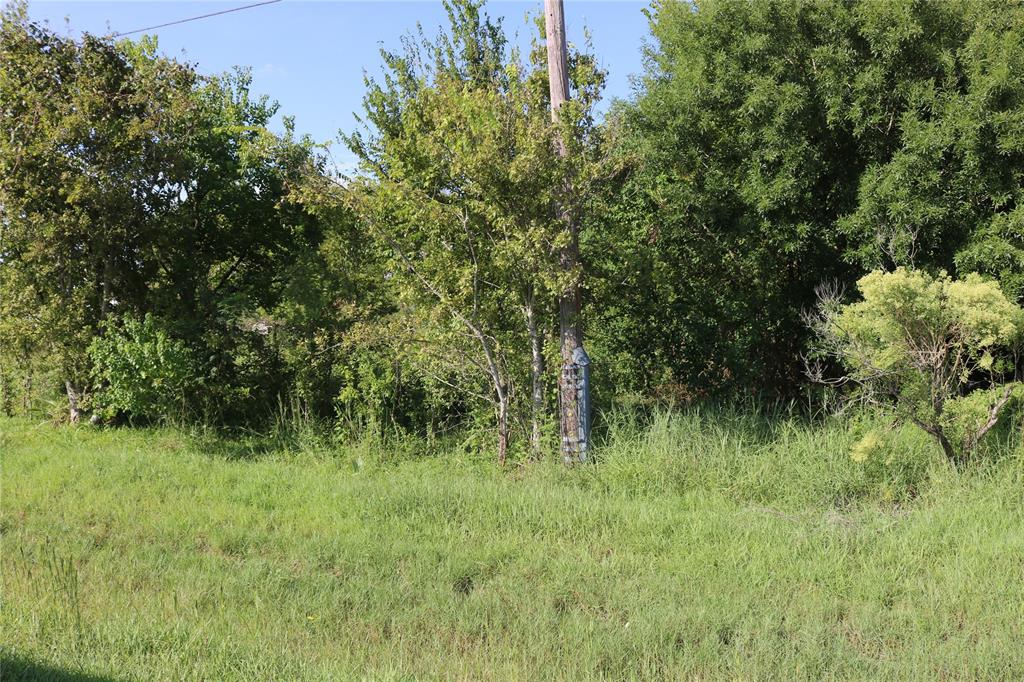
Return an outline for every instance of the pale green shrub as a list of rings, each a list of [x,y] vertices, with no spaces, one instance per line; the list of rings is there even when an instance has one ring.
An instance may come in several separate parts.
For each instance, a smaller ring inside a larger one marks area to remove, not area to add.
[[[937,440],[948,458],[960,462],[967,459],[982,437],[997,424],[1000,414],[1017,389],[1017,382],[1009,381],[1014,369],[1012,354],[1024,328],[1024,310],[1006,298],[997,284],[972,274],[957,282],[943,272],[936,276],[920,271],[900,268],[893,272],[872,271],[856,283],[863,300],[843,306],[836,291],[822,293],[818,314],[810,319],[818,335],[817,359],[836,358],[847,372],[838,378],[827,378],[822,364],[812,365],[812,376],[826,383],[855,385],[857,399],[893,412],[897,419],[914,423]]]

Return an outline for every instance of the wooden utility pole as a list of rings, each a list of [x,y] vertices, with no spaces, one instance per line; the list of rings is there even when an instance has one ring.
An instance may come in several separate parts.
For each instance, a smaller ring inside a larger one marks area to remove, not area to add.
[[[563,4],[562,0],[545,0],[545,9],[546,43],[552,120],[557,122],[559,108],[568,98],[569,85],[568,80],[567,49],[565,31]],[[567,152],[566,148],[562,139],[558,137],[557,142],[559,153],[564,156]]]
[[[574,367],[576,349],[582,347],[582,334],[579,327],[580,301],[578,274],[578,225],[569,206],[571,187],[567,185],[563,187],[564,195],[558,206],[559,216],[568,227],[570,239],[559,255],[560,267],[564,275],[571,277],[559,297],[559,318],[562,366],[559,378],[560,427],[563,460],[569,466],[582,458],[579,428],[579,403],[576,374]],[[552,120],[557,123],[560,107],[569,97],[569,85],[563,0],[544,0],[547,56]],[[557,135],[555,142],[559,154],[564,157],[569,153],[562,135]]]

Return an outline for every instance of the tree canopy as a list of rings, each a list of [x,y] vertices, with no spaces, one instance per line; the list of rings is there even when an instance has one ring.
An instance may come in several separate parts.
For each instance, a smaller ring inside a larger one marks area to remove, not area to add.
[[[197,351],[210,395],[203,405],[224,414],[281,379],[277,359],[266,335],[249,323],[278,304],[300,255],[319,244],[321,228],[317,220],[289,198],[293,187],[318,163],[311,141],[269,134],[267,124],[278,108],[265,98],[251,99],[246,72],[209,78],[198,75],[193,67],[159,56],[154,42],[111,41],[88,35],[79,42],[63,37],[28,19],[23,6],[5,8],[0,27],[0,126],[7,132],[0,143],[0,204],[4,211],[0,249],[0,332],[8,374],[27,358],[44,359],[67,391],[73,415],[92,389],[87,347],[104,325],[127,315],[154,314],[173,336],[187,340]]]
[[[231,425],[263,423],[287,407],[332,423],[339,434],[372,428],[431,434],[473,424],[495,430],[500,458],[528,439],[535,454],[551,443],[550,419],[557,413],[558,296],[581,281],[598,407],[744,397],[790,398],[807,386],[803,358],[811,340],[804,318],[822,285],[853,294],[859,281],[867,308],[886,306],[863,276],[872,270],[984,291],[990,304],[998,286],[1009,306],[1024,300],[1024,6],[1014,0],[933,2],[662,0],[648,8],[652,38],[632,97],[600,110],[605,75],[589,44],[570,47],[570,98],[552,122],[542,20],[527,53],[511,48],[504,27],[476,0],[451,0],[437,34],[421,27],[381,53],[382,75],[366,79],[360,130],[342,140],[360,161],[352,178],[335,173],[323,146],[299,135],[271,100],[252,95],[247,71],[205,77],[192,65],[162,55],[153,39],[68,38],[30,19],[23,3],[7,4],[0,25],[0,391],[2,410],[90,413],[102,420],[200,419]],[[987,391],[1019,373],[1005,357],[997,377],[978,363],[950,392],[952,405],[981,382]],[[559,256],[578,225],[581,262],[566,269]]]
[[[607,296],[617,301],[607,312],[610,343],[634,370],[624,380],[642,386],[667,382],[681,396],[751,391],[785,394],[802,380],[796,361],[805,338],[799,311],[813,304],[815,286],[829,279],[852,283],[861,272],[900,265],[998,276],[1013,296],[1020,296],[1018,245],[1015,237],[1024,167],[1021,140],[1024,105],[1024,9],[1017,2],[743,2],[704,0],[696,3],[657,2],[649,12],[653,38],[637,97],[617,111],[619,153],[630,171],[608,215],[600,251],[617,257],[597,266],[606,273]]]

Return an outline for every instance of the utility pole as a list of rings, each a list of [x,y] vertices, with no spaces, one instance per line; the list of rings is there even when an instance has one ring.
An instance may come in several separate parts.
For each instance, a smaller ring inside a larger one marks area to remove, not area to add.
[[[570,238],[559,254],[559,263],[563,274],[570,279],[559,296],[559,317],[562,366],[559,379],[560,434],[563,459],[568,466],[584,459],[586,455],[589,415],[582,414],[580,407],[589,407],[589,382],[580,381],[581,357],[589,363],[582,346],[582,334],[579,326],[580,306],[578,223],[570,208],[569,196],[572,190],[567,181],[563,189],[563,200],[558,203],[559,216],[567,226]],[[569,85],[563,0],[545,0],[545,27],[552,121],[557,123],[561,105],[569,98]],[[555,142],[559,155],[565,157],[569,152],[561,135],[557,135]]]

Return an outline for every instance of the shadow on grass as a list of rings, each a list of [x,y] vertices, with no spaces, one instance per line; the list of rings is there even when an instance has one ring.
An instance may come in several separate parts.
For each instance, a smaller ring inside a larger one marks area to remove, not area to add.
[[[43,680],[59,682],[114,682],[115,678],[59,668],[43,662],[34,661],[19,655],[4,651],[0,651],[0,679],[4,682],[27,681],[36,681]]]
[[[239,460],[253,461],[265,457],[288,451],[288,444],[280,439],[253,435],[240,436],[232,434],[218,435],[203,434],[198,436],[191,436],[190,445],[194,451],[205,455],[230,461]]]

